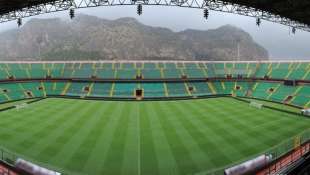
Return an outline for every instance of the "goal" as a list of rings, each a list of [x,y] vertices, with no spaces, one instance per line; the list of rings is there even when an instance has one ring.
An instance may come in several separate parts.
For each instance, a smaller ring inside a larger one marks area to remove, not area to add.
[[[28,107],[28,104],[26,103],[21,103],[23,104],[19,104],[15,105],[15,106],[17,110],[22,109]]]
[[[254,107],[260,109],[263,107],[263,104],[257,103],[258,102],[251,101],[249,105],[252,107]]]

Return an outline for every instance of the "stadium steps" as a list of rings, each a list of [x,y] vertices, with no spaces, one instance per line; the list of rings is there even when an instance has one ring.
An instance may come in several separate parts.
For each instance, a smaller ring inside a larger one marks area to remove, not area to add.
[[[272,67],[272,63],[269,63],[268,66],[269,71]]]
[[[178,69],[181,76],[185,76],[186,75],[184,71],[184,69],[180,68],[176,68]],[[187,74],[187,76],[188,76],[188,75]]]
[[[43,82],[40,83],[40,84],[42,88],[44,97],[48,96],[47,95],[45,87]]]
[[[141,68],[136,68],[136,64],[135,63],[136,75],[141,76],[142,74]]]
[[[226,87],[224,82],[221,82],[221,85],[224,91],[226,90]]]
[[[212,94],[216,94],[217,93],[212,83],[210,82],[207,83],[209,87],[211,90]]]
[[[92,66],[92,70],[96,70],[96,63],[93,63]]]
[[[112,85],[109,95],[111,97],[113,97],[114,93],[115,85],[115,83],[112,83]]]
[[[57,85],[56,81],[53,85],[52,89],[53,91],[56,90],[57,86]]]
[[[8,70],[9,69],[5,69],[5,72],[7,73],[7,77],[6,75],[7,78],[10,74]]]
[[[267,96],[268,101],[274,93],[275,94],[280,86],[282,85],[280,84],[279,83],[276,87],[275,89],[274,87],[274,91]]]
[[[253,70],[251,69],[247,69],[248,71],[247,78],[251,77]]]
[[[187,94],[190,96],[192,96],[192,93],[191,93],[187,84],[187,83],[184,82],[184,85],[186,89]]]
[[[169,95],[168,88],[166,83],[164,83],[164,89],[166,98],[167,97],[169,97]]]
[[[309,102],[304,106],[305,108],[310,107],[310,99]]]
[[[303,87],[304,86],[299,86],[294,93],[294,95],[296,95],[300,92]]]
[[[302,79],[305,80],[308,76],[309,74],[310,76],[310,68],[303,77]]]
[[[94,83],[91,83],[89,87],[89,92],[88,90],[87,96],[90,96],[94,85]]]
[[[18,85],[20,88],[21,89],[24,91],[25,91],[25,89],[20,82],[19,84],[18,82]]]
[[[302,63],[300,62],[299,62],[296,68],[297,69],[299,69]]]
[[[272,76],[273,69],[271,68],[270,68],[267,73],[268,76]]]
[[[289,69],[289,71],[285,77],[285,79],[288,79],[293,72],[294,70],[293,69]]]
[[[297,96],[299,91],[304,87],[301,86],[299,87],[298,87],[294,93],[293,97],[289,102],[289,104],[292,104],[293,100],[294,102],[298,96]]]
[[[160,70],[160,74],[161,78],[162,78],[166,77],[164,76],[164,72],[162,68]]]
[[[61,95],[65,95],[70,87],[71,86],[71,82],[68,82],[65,87],[61,94]]]
[[[207,74],[206,68],[202,68],[202,71],[205,77],[208,77],[208,72]]]
[[[7,98],[8,102],[9,101],[13,100],[5,93],[2,94]]]
[[[79,63],[78,69],[81,69],[82,67],[82,63]]]
[[[28,69],[25,69],[26,73],[28,78],[31,78],[31,75]]]

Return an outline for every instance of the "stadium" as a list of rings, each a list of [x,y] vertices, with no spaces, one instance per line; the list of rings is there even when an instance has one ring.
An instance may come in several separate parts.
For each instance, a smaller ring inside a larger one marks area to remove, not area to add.
[[[201,175],[263,175],[280,174],[297,175],[310,173],[310,61],[297,60],[289,61],[206,61],[142,60],[52,61],[0,61],[0,175],[120,175],[186,175],[190,174]],[[72,14],[72,7],[79,8],[120,5],[137,5],[142,10],[142,5],[159,5],[178,6],[228,12],[257,18],[257,23],[263,20],[279,23],[290,27],[294,30],[309,31],[309,2],[292,5],[293,12],[284,7],[286,2],[270,1],[268,6],[261,1],[210,1],[202,6],[179,1],[168,2],[136,1],[90,2],[84,6],[64,0],[57,1],[53,0],[24,1],[18,0],[7,2],[0,0],[0,22],[17,21],[20,26],[23,18],[41,14],[67,10]],[[220,10],[214,3],[230,7],[228,11],[224,8]],[[231,11],[233,5],[240,7],[236,11]],[[57,8],[45,8],[52,6]]]
[[[285,161],[281,166],[286,166],[309,151],[309,118],[300,114],[300,109],[305,109],[310,106],[309,94],[310,62],[43,62],[31,62],[11,63],[1,63],[1,107],[3,111],[0,115],[2,127],[0,137],[4,141],[3,160],[14,163],[14,158],[21,157],[60,172],[78,174],[121,174],[125,172],[131,174],[217,174],[223,174],[223,169],[263,154],[272,156],[272,160],[278,160],[300,146],[304,146],[294,154],[293,160]],[[276,171],[270,167],[267,171]]]

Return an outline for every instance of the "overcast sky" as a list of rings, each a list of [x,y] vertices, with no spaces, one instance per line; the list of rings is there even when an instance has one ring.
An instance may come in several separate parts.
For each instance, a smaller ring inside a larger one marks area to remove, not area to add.
[[[136,6],[119,6],[117,7],[100,7],[76,10],[76,13],[83,13],[109,19],[115,19],[123,17],[133,17],[137,19],[141,22],[147,25],[166,27],[175,31],[179,31],[187,29],[197,29],[202,30],[213,29],[227,24],[231,24],[241,28],[251,34],[256,41],[268,50],[271,58],[274,59],[310,59],[310,33],[298,30],[295,35],[291,34],[289,27],[278,24],[263,21],[261,27],[258,28],[255,24],[255,19],[253,18],[230,14],[211,11],[209,19],[206,21],[203,17],[203,11],[200,9],[193,9],[176,7],[148,6],[143,6],[143,15],[139,16],[136,13]],[[38,16],[34,18],[46,18],[59,17],[68,19],[68,11],[64,12],[60,12]],[[17,28],[16,21],[0,24],[0,31]],[[28,18],[23,21],[25,22],[31,18]]]

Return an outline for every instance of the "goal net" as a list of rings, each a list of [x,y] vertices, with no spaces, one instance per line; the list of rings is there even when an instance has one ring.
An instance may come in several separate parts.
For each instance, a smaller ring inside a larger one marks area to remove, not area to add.
[[[251,101],[249,105],[252,107],[254,107],[258,109],[261,109],[263,106],[264,105],[253,101]]]
[[[18,110],[28,107],[28,104],[26,103],[21,103],[23,104],[19,104],[15,105],[16,109]]]

